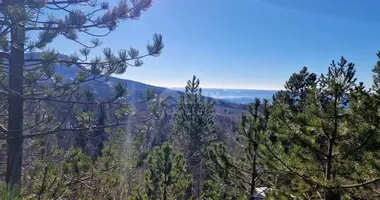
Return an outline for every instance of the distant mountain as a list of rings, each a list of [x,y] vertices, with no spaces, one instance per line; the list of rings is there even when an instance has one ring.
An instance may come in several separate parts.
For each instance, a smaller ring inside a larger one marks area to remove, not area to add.
[[[252,102],[250,99],[238,100],[235,97],[253,97],[257,96],[261,98],[266,98],[271,96],[276,91],[264,91],[242,90],[207,89],[203,89],[203,95],[207,97],[207,101],[213,101],[215,104],[214,108],[215,110],[215,117],[216,123],[220,125],[225,131],[234,132],[235,126],[240,120],[242,115],[248,110],[248,106],[245,104]],[[94,93],[101,98],[108,98],[112,97],[114,90],[112,86],[119,82],[124,83],[130,95],[129,101],[134,102],[145,99],[145,97],[147,90],[153,90],[159,100],[168,99],[170,112],[174,111],[183,93],[183,89],[173,89],[155,86],[135,81],[113,77],[102,78],[97,81],[90,81],[85,83],[85,87],[90,87]],[[67,80],[74,79],[79,71],[78,66],[64,66],[57,64],[55,70],[55,75],[62,75]],[[147,112],[147,104],[140,104],[135,107],[137,115],[145,115]],[[25,54],[25,58],[39,58],[41,54],[37,53]],[[60,55],[62,59],[70,59],[65,55]]]
[[[254,98],[248,97],[230,97],[226,98],[223,98],[223,100],[234,103],[245,104],[249,104],[253,102],[254,102]]]
[[[174,111],[183,93],[182,91],[161,87],[159,87],[139,82],[131,80],[117,78],[115,77],[107,77],[107,81],[104,82],[100,81],[91,81],[85,84],[92,88],[94,92],[98,94],[102,97],[106,98],[112,95],[113,89],[113,84],[120,82],[124,83],[127,88],[130,95],[128,101],[135,102],[143,100],[147,90],[153,90],[159,100],[168,99],[168,107],[170,114]],[[231,101],[227,101],[222,99],[214,98],[211,96],[206,96],[208,102],[213,101],[215,104],[214,108],[215,116],[215,122],[227,132],[234,132],[237,123],[241,120],[241,116],[248,110],[248,106],[244,104],[236,103]],[[76,71],[69,71],[73,68],[61,67],[57,66],[56,73],[63,75],[66,77],[75,77]],[[138,107],[136,106],[137,112],[146,113],[147,105],[145,104],[139,104]],[[105,81],[105,78],[100,79]]]
[[[163,123],[165,128],[159,133],[154,133],[151,137],[156,137],[154,134],[158,135],[166,135],[170,132],[173,115],[183,94],[183,89],[174,89],[155,86],[131,80],[117,78],[115,77],[109,76],[83,83],[82,86],[90,88],[96,95],[94,95],[100,99],[111,99],[114,95],[114,85],[121,82],[125,85],[129,93],[129,98],[126,100],[121,99],[120,101],[135,102],[139,102],[146,99],[146,93],[149,89],[154,92],[158,100],[168,100],[168,105],[166,109],[167,118]],[[205,100],[209,102],[214,102],[214,121],[219,134],[227,134],[223,136],[229,137],[228,134],[232,136],[236,133],[236,128],[242,117],[248,110],[249,99],[239,102],[227,98],[229,97],[244,96],[252,97],[256,96],[263,97],[270,96],[271,93],[267,91],[262,91],[262,93],[254,93],[257,95],[252,95],[252,91],[244,90],[203,89]],[[124,119],[123,120],[138,121],[135,119],[142,119],[150,114],[149,109],[149,103],[146,102],[133,104],[133,113]],[[76,78],[79,71],[78,66],[64,66],[56,63],[55,68],[55,75],[61,75],[66,81],[70,81]],[[70,147],[74,136],[72,132],[68,132],[59,137],[59,146],[66,148]],[[25,54],[26,59],[31,58],[35,59],[40,58],[40,54],[38,53]],[[67,123],[75,123],[75,117],[70,117]],[[54,102],[46,109],[50,109],[54,110],[56,102]],[[59,55],[61,59],[69,59],[69,57],[65,55]],[[133,126],[125,126],[126,129],[132,129]],[[154,123],[154,126],[160,126],[159,123]],[[69,117],[73,113],[66,113]],[[41,82],[43,85],[45,82]]]
[[[142,98],[140,94],[144,93],[148,90],[153,90],[157,93],[160,93],[168,89],[162,87],[158,87],[150,85],[135,81],[125,79],[121,79],[110,76],[100,78],[95,81],[90,81],[85,83],[84,85],[91,87],[95,93],[100,94],[99,96],[111,96],[113,93],[113,85],[117,83],[122,82],[126,87],[131,95],[131,99],[138,99]],[[56,64],[55,67],[55,75],[63,76],[67,80],[74,79],[77,75],[80,69],[76,65],[67,66]],[[25,54],[25,59],[40,59],[40,53],[36,52],[32,53]],[[65,60],[70,60],[69,56],[65,55],[59,55],[60,59]],[[135,97],[139,96],[138,98]]]
[[[248,104],[253,102],[256,97],[262,99],[266,99],[271,100],[273,95],[279,91],[273,90],[264,90],[242,89],[220,89],[206,88],[202,88],[202,94],[205,96],[210,97],[215,99],[219,99],[234,103],[243,104]],[[184,91],[184,89],[180,88],[172,88],[172,89],[180,91]]]
[[[131,95],[131,100],[139,100],[138,96],[140,96],[148,90],[154,90],[157,94],[161,94],[166,97],[171,96],[171,100],[175,99],[179,100],[182,92],[184,92],[184,88],[169,88],[159,87],[135,81],[124,79],[117,78],[113,77],[109,77],[105,78],[102,78],[97,81],[92,81],[85,84],[95,89],[93,91],[102,95],[100,96],[111,96],[113,91],[112,88],[113,85],[118,82],[123,82]],[[253,102],[256,97],[263,99],[263,98],[271,100],[273,95],[278,91],[272,90],[263,90],[241,89],[224,89],[202,88],[202,93],[204,96],[212,98],[214,101],[218,100],[217,104],[222,104],[228,107],[228,103],[244,104],[248,104]],[[55,69],[57,75],[61,75],[67,79],[74,79],[79,71],[78,67],[74,66],[62,66],[57,64]],[[40,58],[40,53],[36,52],[32,53],[25,54],[25,59],[32,58]],[[60,59],[69,60],[69,56],[65,55],[59,55]],[[232,107],[236,107],[236,105],[232,106]],[[224,102],[219,102],[221,100]]]

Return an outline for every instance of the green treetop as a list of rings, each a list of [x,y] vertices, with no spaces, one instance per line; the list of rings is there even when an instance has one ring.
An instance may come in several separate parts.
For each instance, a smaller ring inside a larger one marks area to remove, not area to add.
[[[183,199],[185,192],[189,185],[191,181],[190,175],[187,172],[186,166],[186,162],[182,154],[176,152],[165,142],[161,147],[159,147],[149,155],[148,160],[149,168],[146,173],[145,178],[145,191],[142,193],[138,190],[132,199],[151,200],[174,200]]]
[[[283,184],[278,184],[272,194],[284,194],[283,198],[297,197],[301,199],[316,199],[333,200],[345,198],[372,198],[378,194],[374,188],[376,183],[379,179],[378,163],[380,142],[379,133],[380,118],[376,94],[364,88],[363,83],[356,83],[354,63],[348,63],[343,57],[338,64],[333,61],[326,74],[319,76],[308,72],[306,67],[300,73],[292,75],[285,86],[285,90],[278,93],[274,100],[273,112],[270,118],[270,128],[276,136],[276,141],[266,144],[267,155],[273,159],[272,167],[276,170],[277,180]],[[379,81],[374,78],[374,91]],[[378,77],[378,71],[376,71],[375,77]]]
[[[176,113],[174,114],[172,136],[173,141],[178,148],[183,152],[187,161],[189,172],[193,174],[194,181],[191,188],[191,193],[197,197],[200,197],[203,179],[204,181],[207,175],[205,167],[205,163],[207,159],[207,149],[211,143],[215,140],[215,130],[213,118],[214,116],[213,103],[209,103],[202,95],[202,91],[199,87],[200,81],[194,75],[192,79],[188,81],[186,86],[184,95],[180,99]]]

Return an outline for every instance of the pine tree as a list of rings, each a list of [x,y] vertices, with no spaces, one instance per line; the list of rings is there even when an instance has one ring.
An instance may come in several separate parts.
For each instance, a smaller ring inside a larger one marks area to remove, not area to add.
[[[207,175],[204,167],[207,159],[207,149],[211,143],[215,140],[215,130],[213,118],[213,103],[208,103],[202,95],[202,91],[199,87],[200,81],[194,75],[192,80],[188,80],[184,95],[181,98],[176,112],[174,115],[172,135],[173,142],[183,151],[187,160],[188,169],[191,173],[194,179],[191,187],[192,195],[199,198],[201,193],[202,183],[207,177]]]
[[[378,108],[380,108],[380,50],[377,54],[378,60],[379,60],[374,67],[372,71],[374,73],[373,76],[372,94],[375,102],[374,101],[375,105],[374,106]]]
[[[214,180],[209,180],[205,182],[203,186],[203,190],[200,199],[205,200],[221,200],[232,199],[236,199],[234,194],[233,194],[231,190],[228,190],[229,188],[225,186],[223,182],[219,182]]]
[[[51,154],[45,156],[43,160],[34,162],[33,166],[29,170],[25,172],[25,176],[23,180],[24,188],[21,198],[28,199],[90,199],[94,200],[101,199],[125,199],[127,189],[124,174],[126,170],[125,165],[125,161],[122,156],[125,153],[122,148],[124,144],[123,139],[125,135],[121,134],[118,136],[112,136],[109,141],[105,142],[102,150],[102,154],[95,160],[80,148],[73,148],[66,152],[59,148],[55,147]]]
[[[307,72],[306,67],[298,74],[294,74],[285,85],[286,90],[278,93],[274,99],[274,104],[270,122],[270,128],[274,133],[277,141],[266,143],[267,155],[273,159],[272,167],[276,170],[277,180],[280,184],[273,182],[275,188],[272,195],[286,194],[288,198],[333,200],[355,198],[373,199],[376,195],[375,183],[379,181],[378,166],[380,141],[379,134],[379,109],[379,105],[376,101],[376,94],[364,88],[363,83],[356,83],[354,63],[348,63],[343,57],[338,64],[333,61],[326,74],[320,76]],[[375,67],[374,91],[376,86],[378,74]]]
[[[229,152],[227,152],[226,147],[223,143],[217,142],[213,143],[209,150],[210,151],[209,160],[207,164],[207,168],[211,171],[211,180],[206,181],[203,188],[201,199],[205,199],[209,200],[212,199],[217,200],[238,198],[241,194],[240,191],[241,191],[238,185],[241,181],[238,176],[238,172],[234,165],[234,160],[231,156]]]
[[[172,200],[183,199],[186,189],[190,183],[191,179],[190,175],[186,172],[186,162],[182,154],[175,152],[166,142],[160,147],[156,148],[156,150],[152,152],[148,159],[149,168],[146,173],[145,182],[145,192],[137,191],[132,199],[161,200]]]
[[[236,139],[241,149],[241,151],[237,158],[232,158],[226,150],[223,144],[221,143],[214,145],[210,153],[211,161],[210,166],[214,171],[214,182],[219,183],[224,183],[224,187],[227,188],[228,193],[232,196],[248,199],[257,195],[256,188],[259,187],[267,186],[263,178],[264,173],[266,166],[266,159],[262,153],[262,146],[266,144],[269,140],[269,135],[267,132],[267,124],[270,112],[270,106],[267,100],[262,101],[256,97],[253,105],[249,105],[248,116],[243,115],[241,124],[238,130],[238,135]]]
[[[262,144],[269,139],[267,132],[267,124],[269,117],[269,105],[266,99],[261,106],[261,100],[256,98],[253,107],[252,104],[249,108],[249,117],[243,117],[241,127],[237,141],[241,146],[245,154],[238,160],[237,165],[237,169],[240,173],[241,180],[248,178],[248,184],[243,182],[242,188],[249,188],[249,197],[253,197],[256,193],[256,187],[263,186],[264,182],[261,176],[264,170],[264,166],[263,157],[259,149]]]
[[[1,74],[7,82],[1,81],[0,90],[2,96],[6,96],[6,101],[2,101],[1,107],[6,107],[6,111],[0,111],[6,116],[5,125],[1,124],[1,133],[7,141],[7,167],[6,182],[12,187],[20,188],[21,182],[22,157],[24,140],[54,134],[59,134],[64,132],[90,130],[97,129],[96,120],[82,110],[83,105],[93,105],[97,106],[103,104],[118,110],[121,117],[129,110],[117,100],[127,96],[124,84],[116,84],[113,97],[99,102],[94,93],[81,87],[94,80],[105,82],[108,75],[124,73],[127,67],[143,65],[141,59],[147,56],[158,56],[163,48],[162,37],[157,34],[153,37],[154,43],[148,45],[146,54],[140,55],[138,49],[121,50],[114,52],[108,48],[102,49],[103,56],[90,57],[91,50],[101,45],[101,38],[110,34],[122,21],[138,19],[142,12],[151,6],[152,0],[123,0],[113,7],[107,2],[100,3],[90,0],[2,0],[0,4],[0,35]],[[74,52],[69,56],[64,56],[51,47],[57,37],[62,37],[80,47],[78,53]],[[82,117],[82,126],[74,127],[66,121],[71,117],[53,116],[54,108],[60,108],[75,112]],[[55,72],[58,67],[63,68],[74,68],[77,73],[75,78],[71,79]],[[126,124],[119,119],[116,124],[109,120],[105,126]],[[80,40],[80,36],[87,37]],[[88,37],[94,38],[88,41]],[[42,53],[36,54],[39,50]],[[63,122],[61,118],[66,118]]]

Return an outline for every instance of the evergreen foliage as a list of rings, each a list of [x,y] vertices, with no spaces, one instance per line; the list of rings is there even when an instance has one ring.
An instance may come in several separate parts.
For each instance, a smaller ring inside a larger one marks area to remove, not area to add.
[[[80,148],[74,148],[69,151],[65,152],[58,148],[52,146],[52,151],[45,154],[46,158],[41,161],[34,163],[32,168],[26,172],[23,182],[25,186],[22,194],[25,199],[105,199],[126,199],[127,190],[127,186],[123,175],[126,169],[126,163],[122,156],[121,147],[125,143],[121,142],[122,134],[118,137],[112,137],[109,142],[106,142],[101,154],[95,161]]]
[[[132,199],[151,200],[174,200],[183,199],[185,192],[189,185],[191,181],[191,176],[187,172],[186,166],[186,162],[182,154],[176,152],[165,142],[161,147],[159,147],[154,151],[151,154],[148,158],[149,169],[147,171],[145,177],[145,190],[143,194],[139,189],[136,193]]]
[[[342,57],[339,62],[332,62],[325,74],[318,75],[303,67],[298,73],[294,73],[285,84],[285,89],[275,94],[272,103],[256,98],[243,115],[239,126],[233,131],[236,122],[226,117],[242,105],[237,105],[231,109],[219,109],[225,102],[215,106],[214,99],[203,97],[199,79],[195,75],[187,84],[172,115],[166,109],[169,100],[153,99],[158,95],[149,90],[143,98],[131,96],[124,83],[110,83],[111,76],[125,73],[128,67],[140,67],[144,58],[160,56],[164,46],[161,34],[154,34],[152,42],[147,44],[145,54],[132,47],[115,51],[106,47],[95,56],[91,56],[95,48],[100,47],[102,38],[110,35],[123,21],[136,20],[152,5],[152,0],[122,0],[109,3],[104,1],[86,0],[0,0],[0,180],[5,183],[0,185],[0,199],[89,199],[176,200],[180,199],[231,200],[255,199],[258,195],[258,188],[268,188],[262,194],[266,199],[339,200],[380,199],[380,51],[377,55],[378,61],[373,69],[373,83],[367,89],[362,82],[357,82],[355,65]],[[61,54],[55,44],[57,37],[72,43],[76,50],[69,55]],[[229,127],[223,130],[214,123],[215,115],[219,123],[230,123]],[[230,137],[237,138],[232,143]]]
[[[101,38],[107,36],[114,31],[121,22],[128,20],[137,20],[143,12],[152,5],[152,0],[119,0],[115,6],[107,2],[88,0],[65,0],[61,1],[49,0],[2,0],[0,4],[0,33],[1,83],[0,87],[1,95],[1,128],[0,139],[7,140],[7,162],[6,181],[10,187],[20,188],[23,162],[24,146],[29,140],[54,134],[73,133],[83,134],[87,137],[98,135],[106,127],[130,124],[130,121],[124,121],[125,117],[131,114],[130,105],[125,103],[128,96],[125,85],[115,83],[113,95],[106,99],[99,99],[89,86],[94,81],[106,82],[109,75],[116,74],[123,74],[128,67],[141,66],[143,63],[141,59],[148,56],[159,56],[163,48],[162,35],[154,34],[153,42],[147,45],[146,53],[142,54],[135,48],[123,49],[116,51],[104,47],[101,55],[93,57],[89,55],[93,49],[101,45]],[[79,49],[68,56],[61,55],[53,46],[55,41],[59,36],[73,43]],[[100,119],[91,112],[100,107],[104,109],[111,110],[116,114],[111,117]],[[93,158],[98,157],[102,147],[102,141],[94,140]],[[76,71],[76,77],[66,77],[65,70]],[[82,138],[78,141],[79,146],[83,146],[86,140]],[[152,97],[148,95],[147,100]]]
[[[240,198],[249,198],[257,196],[256,188],[260,187],[267,186],[266,179],[262,176],[266,176],[269,174],[266,170],[266,159],[262,153],[262,146],[266,144],[269,140],[267,129],[267,125],[270,113],[270,106],[267,100],[261,101],[260,99],[256,98],[254,103],[249,106],[248,116],[243,116],[242,119],[241,124],[238,130],[238,135],[236,139],[240,147],[241,151],[236,159],[231,157],[222,143],[214,145],[210,153],[210,166],[213,170],[213,178],[214,185],[222,183],[224,184],[225,191],[229,191],[225,196]]]
[[[354,63],[348,63],[343,57],[338,64],[333,61],[326,74],[318,76],[308,72],[306,68],[302,69],[300,73],[293,75],[285,85],[286,90],[278,93],[275,98],[270,123],[270,128],[275,134],[278,141],[266,145],[267,155],[273,159],[271,166],[275,167],[277,174],[278,190],[303,199],[323,199],[328,200],[358,198],[370,199],[377,195],[376,184],[379,180],[378,171],[379,149],[379,105],[376,101],[376,94],[365,88],[362,83],[356,83]],[[376,77],[373,90],[376,90]]]
[[[191,187],[192,195],[198,198],[200,197],[202,185],[203,181],[207,179],[207,173],[205,169],[205,164],[208,158],[207,149],[216,138],[213,117],[213,102],[207,102],[202,95],[202,90],[199,86],[200,82],[194,75],[193,78],[187,82],[184,95],[180,99],[176,113],[174,114],[172,136],[173,142],[184,154],[187,161],[188,170],[192,174],[194,181]]]

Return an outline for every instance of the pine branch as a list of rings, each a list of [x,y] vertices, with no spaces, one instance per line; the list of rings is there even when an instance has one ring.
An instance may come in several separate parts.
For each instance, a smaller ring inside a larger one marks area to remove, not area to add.
[[[4,91],[5,90],[0,90],[0,93],[7,95],[8,95],[8,92]]]
[[[5,52],[0,52],[0,58],[1,58],[9,60],[10,58],[10,54]]]
[[[0,126],[0,131],[5,134],[9,133],[8,132],[8,131],[1,123]]]
[[[43,176],[42,183],[39,189],[37,196],[38,196],[38,200],[41,200],[41,197],[44,192],[46,188],[45,187],[47,176],[48,168],[49,167],[45,166]]]
[[[105,24],[116,22],[114,21],[117,19],[112,19],[105,21],[98,22],[93,20],[90,18],[91,14],[90,12],[90,14],[86,15],[86,20],[92,23],[92,24],[83,25],[79,26],[71,26],[70,24],[60,23],[52,21],[48,21],[44,22],[42,21],[36,22],[39,23],[44,24],[48,24],[48,26],[31,27],[27,27],[26,26],[25,31],[48,30],[63,30],[63,28],[58,26],[59,27],[52,27],[55,25],[63,25],[65,30],[76,30],[92,28],[109,28],[110,26]],[[132,12],[137,9],[138,9],[139,6],[135,6],[129,9],[128,9],[126,13],[128,13]],[[59,7],[59,10],[63,10],[69,13],[73,13],[70,11],[62,7]],[[135,17],[133,16],[124,16],[123,19],[132,19]],[[120,18],[116,18],[119,19],[120,21]]]
[[[62,10],[70,14],[76,15],[75,14],[75,13],[71,11],[66,9],[68,6],[68,5],[63,7],[56,5],[57,9],[56,7],[56,10],[62,11]],[[91,17],[92,14],[90,13],[85,16],[84,17],[86,20],[92,23],[96,23],[96,21],[92,20]],[[105,22],[105,24],[107,23],[109,22]],[[65,25],[64,23],[63,25]]]
[[[287,170],[292,173],[299,177],[312,186],[315,185],[326,188],[326,187],[318,183],[313,181],[309,178],[295,171],[290,167],[282,160],[277,156],[276,155],[270,148],[269,146],[265,145],[266,148],[276,160],[280,162]]]
[[[306,142],[305,142],[301,136],[301,135],[294,134],[295,138],[299,142],[300,142],[302,147],[305,147],[309,149],[317,154],[318,154],[325,157],[327,156],[327,154],[314,147],[311,145],[310,145]],[[284,117],[281,117],[281,121],[285,124],[289,131],[294,132],[295,132],[290,126]]]
[[[107,33],[101,34],[97,34],[91,33],[87,31],[83,30],[79,30],[79,31],[91,36],[96,37],[105,37],[109,35],[112,31],[113,30],[108,30]]]
[[[104,125],[87,127],[78,128],[74,128],[60,129],[59,126],[50,131],[42,132],[28,135],[24,135],[23,138],[30,138],[47,135],[54,134],[56,134],[60,132],[82,131],[89,130],[100,129],[105,128],[118,126],[132,124],[140,123],[149,121],[150,120],[154,118],[151,116],[150,116],[144,119],[131,122],[118,122]]]
[[[92,46],[87,45],[83,43],[76,39],[74,39],[70,37],[66,34],[62,34],[65,38],[75,42],[76,43],[86,48],[92,49],[97,47],[99,46],[95,44]]]
[[[71,0],[63,1],[59,1],[51,0],[53,1],[48,1],[45,3],[49,5],[53,5],[68,4],[75,4],[86,3],[90,1],[91,0]]]
[[[88,65],[95,64],[92,62],[81,62],[77,61],[75,62],[67,60],[54,60],[54,62],[59,63],[66,65],[77,65],[77,67],[80,67],[80,65]],[[117,64],[126,63],[129,61],[138,60],[156,54],[156,52],[151,52],[144,55],[133,58],[122,60],[120,60],[112,64]],[[47,63],[52,61],[48,61],[41,59],[37,59],[31,58],[33,59],[25,59],[25,62],[40,62],[39,64]],[[107,62],[102,62],[96,63],[100,65],[105,65],[110,64],[112,63],[105,61]],[[29,64],[29,66],[33,66],[37,64]],[[130,66],[134,66],[135,65],[129,64]]]
[[[90,28],[95,28],[93,27],[102,28],[106,28],[108,27],[103,25],[106,23],[102,22],[99,22],[101,23],[96,23],[88,25],[76,26],[68,26],[64,28],[67,30],[83,29]],[[26,26],[25,31],[34,31],[51,30],[58,30],[58,31],[62,30],[62,27],[27,27]],[[110,21],[107,22],[111,22],[111,19]]]
[[[371,130],[371,133],[365,138],[363,142],[360,143],[360,145],[349,151],[342,156],[342,159],[345,159],[351,155],[355,153],[361,149],[365,147],[370,140],[376,133],[376,131],[375,130]]]
[[[56,99],[51,98],[47,97],[43,98],[33,97],[26,97],[23,99],[27,100],[44,101],[48,101],[64,103],[80,104],[85,105],[102,105],[106,104],[119,105],[135,105],[145,103],[150,101],[152,99],[148,98],[141,101],[125,103],[115,102],[118,98],[114,98],[110,100],[104,101],[93,101],[85,102],[72,100]]]
[[[44,119],[43,119],[39,121],[32,126],[27,127],[22,129],[21,130],[22,131],[24,131],[35,128],[40,125],[44,122]],[[8,130],[6,131],[10,133],[13,132],[20,131],[20,130]]]
[[[69,4],[76,4],[89,2],[91,0],[76,0],[58,1],[53,0],[51,1],[47,1],[43,4],[52,5]],[[23,0],[18,0],[4,1],[4,0],[0,3],[0,7],[1,6],[13,5],[22,3],[26,5],[34,5],[34,3],[32,2],[27,1]]]
[[[10,32],[10,28],[12,27],[8,26],[2,31],[1,30],[0,37],[4,37],[6,35]],[[4,24],[6,22],[4,21],[0,21],[0,24]]]
[[[7,87],[3,86],[5,85],[0,85],[0,87],[6,90],[7,91],[5,91],[1,93],[8,92],[8,94],[11,93],[15,95],[24,96],[22,95],[16,91]]]
[[[376,179],[371,180],[361,183],[357,184],[347,185],[339,186],[342,188],[351,188],[362,187],[376,182],[380,181],[380,177],[378,178],[374,178]]]

